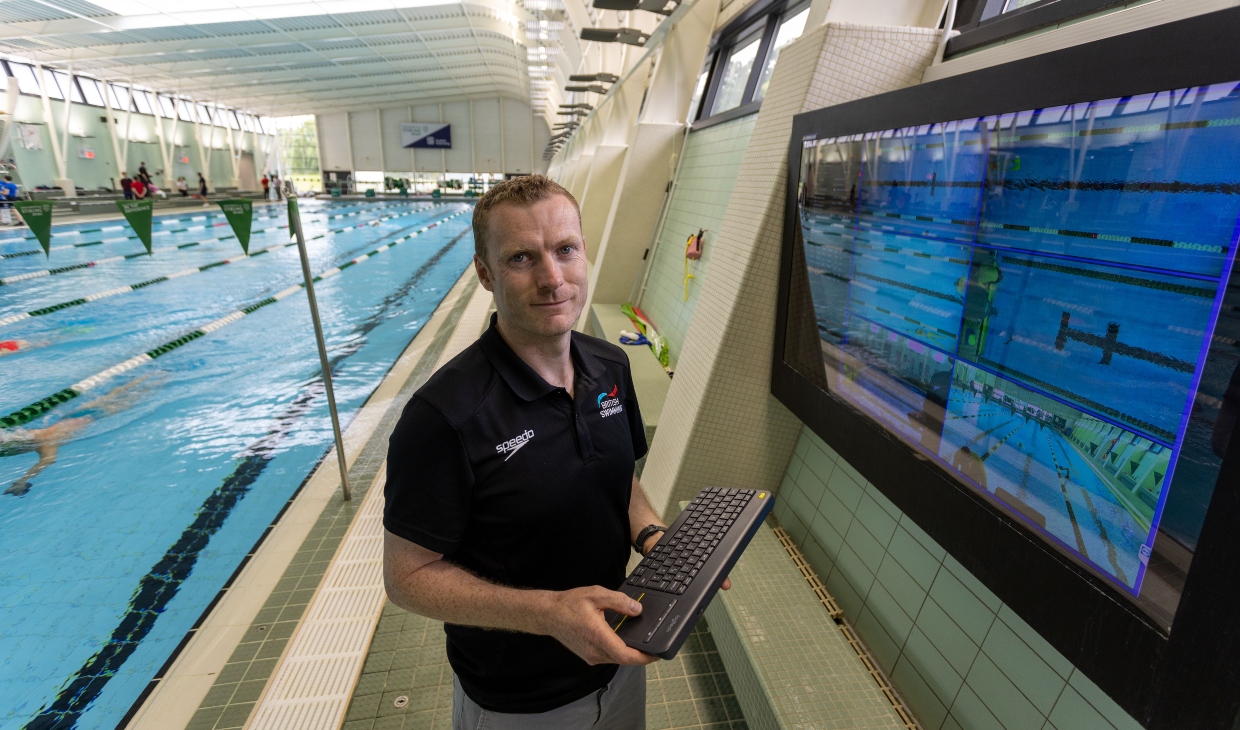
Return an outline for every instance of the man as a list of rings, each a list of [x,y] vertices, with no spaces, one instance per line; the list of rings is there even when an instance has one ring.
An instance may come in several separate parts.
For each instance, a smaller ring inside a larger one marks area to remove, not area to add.
[[[20,222],[13,220],[11,201],[15,201],[19,199],[19,192],[18,187],[12,180],[11,175],[4,175],[3,181],[0,181],[0,200],[5,201],[0,204],[0,221],[7,225],[20,225]]]
[[[149,185],[151,178],[149,174],[144,161],[139,164],[140,166],[138,172],[138,179],[142,181],[145,185]]]
[[[122,172],[121,183],[124,200],[130,200],[134,199],[133,188],[133,180],[128,177],[127,172]]]
[[[657,658],[627,647],[604,622],[604,608],[635,617],[641,605],[613,589],[623,583],[630,546],[640,534],[644,553],[658,541],[663,525],[634,476],[634,461],[648,450],[626,356],[617,346],[571,331],[587,299],[586,251],[577,204],[569,192],[545,177],[533,174],[496,185],[478,203],[474,211],[475,269],[483,286],[494,294],[496,313],[483,337],[438,371],[411,399],[390,439],[385,514],[385,581],[389,597],[404,609],[446,622],[448,659],[454,670],[454,729],[585,728],[628,730],[645,727],[645,666]],[[603,399],[618,400],[621,408],[599,408]]]

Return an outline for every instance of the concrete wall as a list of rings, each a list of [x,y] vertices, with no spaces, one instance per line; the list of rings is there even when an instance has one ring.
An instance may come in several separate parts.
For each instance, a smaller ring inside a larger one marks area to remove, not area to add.
[[[469,101],[457,101],[440,104],[404,106],[316,115],[322,170],[377,171],[393,173],[436,172],[467,173],[527,173],[545,171],[546,165],[540,154],[550,133],[544,118],[532,112],[527,102],[507,98],[496,97]],[[452,149],[402,149],[400,126],[408,122],[443,122],[451,124]]]
[[[154,116],[134,112],[128,123],[129,149],[125,152],[126,113],[113,111],[111,130],[107,121],[107,109],[74,102],[70,105],[68,142],[65,157],[68,176],[76,186],[90,190],[119,186],[120,171],[128,171],[132,177],[143,160],[152,174],[165,167]],[[204,171],[212,186],[235,186],[227,136],[231,131],[236,152],[254,154],[258,165],[264,160],[271,138],[264,134],[258,134],[259,151],[255,154],[255,137],[253,133],[200,124],[204,145],[200,155],[194,123],[162,119],[166,137],[172,144],[171,165],[167,168],[172,181],[183,175],[194,189],[197,171]],[[41,97],[22,95],[18,100],[13,121],[38,127],[43,149],[25,149],[15,132],[9,154],[15,161],[22,185],[28,189],[40,185],[52,186],[58,175],[51,138],[52,130],[64,135],[64,101],[50,100],[53,123],[45,121]],[[122,160],[117,159],[110,134],[117,134]],[[80,156],[78,151],[84,148],[94,151],[93,160]],[[209,166],[204,163],[209,156]]]

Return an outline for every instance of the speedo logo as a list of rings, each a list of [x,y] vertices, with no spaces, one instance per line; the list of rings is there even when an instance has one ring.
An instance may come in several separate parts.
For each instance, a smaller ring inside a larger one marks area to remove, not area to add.
[[[535,435],[534,431],[528,429],[521,434],[500,444],[496,445],[495,449],[500,454],[508,454],[503,461],[506,461],[521,448],[529,442]]]
[[[614,385],[609,393],[607,392],[600,393],[597,398],[598,406],[600,410],[600,416],[604,418],[615,414],[623,412],[623,407],[617,397],[618,391],[618,385]]]

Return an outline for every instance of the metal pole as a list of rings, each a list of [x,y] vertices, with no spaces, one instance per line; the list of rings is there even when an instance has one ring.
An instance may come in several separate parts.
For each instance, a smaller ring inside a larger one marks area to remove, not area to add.
[[[296,198],[288,197],[288,211],[289,223],[296,237],[306,289],[323,375],[333,430],[344,501],[351,501],[351,496],[344,447],[333,389],[328,358],[313,285],[313,277],[311,271]]]

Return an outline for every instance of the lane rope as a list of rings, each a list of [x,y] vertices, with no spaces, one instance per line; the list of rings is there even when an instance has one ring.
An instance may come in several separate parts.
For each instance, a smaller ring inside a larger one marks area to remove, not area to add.
[[[29,280],[132,259],[147,256],[147,252],[143,250],[132,254],[115,256],[93,261],[24,273],[6,277],[0,277],[0,286],[9,285]],[[341,233],[360,228],[377,226],[385,222],[428,210],[429,206],[402,213],[383,217],[336,229],[330,229],[306,240],[313,240],[322,238],[329,233]],[[233,239],[235,235],[231,234],[221,237],[204,239],[200,241],[177,245],[176,250]],[[289,228],[286,224],[253,231],[250,234],[263,233]],[[170,232],[157,232],[153,235],[170,235]]]
[[[289,297],[305,288],[304,282],[289,287],[244,308],[225,315],[184,334],[157,347],[125,360],[53,394],[0,418],[0,428],[12,428],[25,424],[119,375],[139,367],[239,320],[256,311]],[[317,283],[340,273],[394,247],[453,219],[473,211],[468,208],[392,241],[339,266],[328,269],[312,278],[312,282]]]
[[[79,248],[138,239],[137,235],[132,235],[50,247],[49,251],[66,250],[72,248]],[[200,230],[204,230],[209,227],[219,227],[228,225],[227,220],[206,225],[194,226],[178,229],[163,230],[153,231],[152,236],[168,235],[178,233]],[[0,260],[35,255],[43,252],[43,248],[39,248],[3,254],[0,254]],[[333,220],[362,214],[373,210],[361,209],[347,213],[326,216],[324,220]],[[125,226],[118,225],[97,229],[85,229],[89,231],[117,231],[124,230]],[[286,216],[276,215],[255,217],[253,221],[274,220],[282,219]],[[74,235],[83,231],[71,231],[69,232],[53,233],[51,237]],[[8,239],[9,241],[28,240],[34,240],[32,236],[24,239]],[[191,220],[205,220],[205,216]],[[386,209],[394,206],[383,206],[380,210]],[[174,219],[173,223],[182,221]],[[163,222],[164,226],[170,222]]]
[[[257,257],[270,252],[296,246],[296,240],[261,248],[248,255],[243,253],[239,255],[204,265],[190,268],[130,285],[120,286],[80,298],[66,301],[37,309],[0,318],[0,328],[34,317],[51,314],[65,309],[140,289],[159,283],[192,275],[225,265]]]

